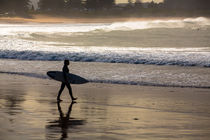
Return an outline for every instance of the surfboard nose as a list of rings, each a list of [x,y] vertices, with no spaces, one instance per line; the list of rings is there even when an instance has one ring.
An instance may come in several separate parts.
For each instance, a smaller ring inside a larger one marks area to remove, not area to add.
[[[51,71],[50,71],[46,73],[48,74],[47,75],[52,78],[55,78],[55,74],[56,76],[55,72]]]

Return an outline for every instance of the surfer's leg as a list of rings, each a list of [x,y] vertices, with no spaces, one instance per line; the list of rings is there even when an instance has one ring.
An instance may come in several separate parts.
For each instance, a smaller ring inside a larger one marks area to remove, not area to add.
[[[72,89],[70,85],[71,84],[66,84],[67,88],[68,88],[69,92],[70,95],[72,100],[75,100],[78,99],[73,97]]]
[[[65,83],[62,83],[57,97],[57,100],[60,100],[60,96],[62,92],[65,87]]]

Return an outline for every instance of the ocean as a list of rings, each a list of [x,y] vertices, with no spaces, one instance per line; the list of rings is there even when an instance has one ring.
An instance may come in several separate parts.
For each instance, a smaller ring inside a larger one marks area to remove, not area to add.
[[[180,87],[199,88],[210,88],[210,19],[202,17],[197,18],[175,19],[168,20],[164,19],[155,20],[135,21],[104,23],[64,23],[46,24],[36,23],[14,24],[0,24],[0,73],[15,74],[38,78],[48,78],[45,73],[50,70],[61,70],[64,58],[71,60],[70,71],[86,78],[91,82],[98,83],[123,84],[142,86]]]

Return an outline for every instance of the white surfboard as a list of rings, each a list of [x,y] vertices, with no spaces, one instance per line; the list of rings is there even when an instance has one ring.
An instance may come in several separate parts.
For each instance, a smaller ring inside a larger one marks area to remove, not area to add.
[[[74,84],[83,84],[88,83],[88,79],[87,81],[86,79],[74,74],[69,73],[68,75],[67,73],[67,79],[69,83]],[[61,82],[65,82],[63,74],[63,72],[59,71],[49,71],[48,70],[47,75],[53,79]]]

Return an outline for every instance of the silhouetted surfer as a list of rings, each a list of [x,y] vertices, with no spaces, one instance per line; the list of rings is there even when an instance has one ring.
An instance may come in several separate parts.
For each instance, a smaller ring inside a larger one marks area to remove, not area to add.
[[[73,95],[71,87],[69,81],[68,83],[67,74],[69,74],[69,68],[68,70],[69,60],[64,60],[64,64],[63,69],[62,69],[65,82],[62,82],[59,92],[57,98],[58,101],[62,101],[60,98],[60,96],[62,92],[66,85],[67,89],[68,88],[70,96],[71,96],[72,101],[76,100],[78,98],[74,98]]]

